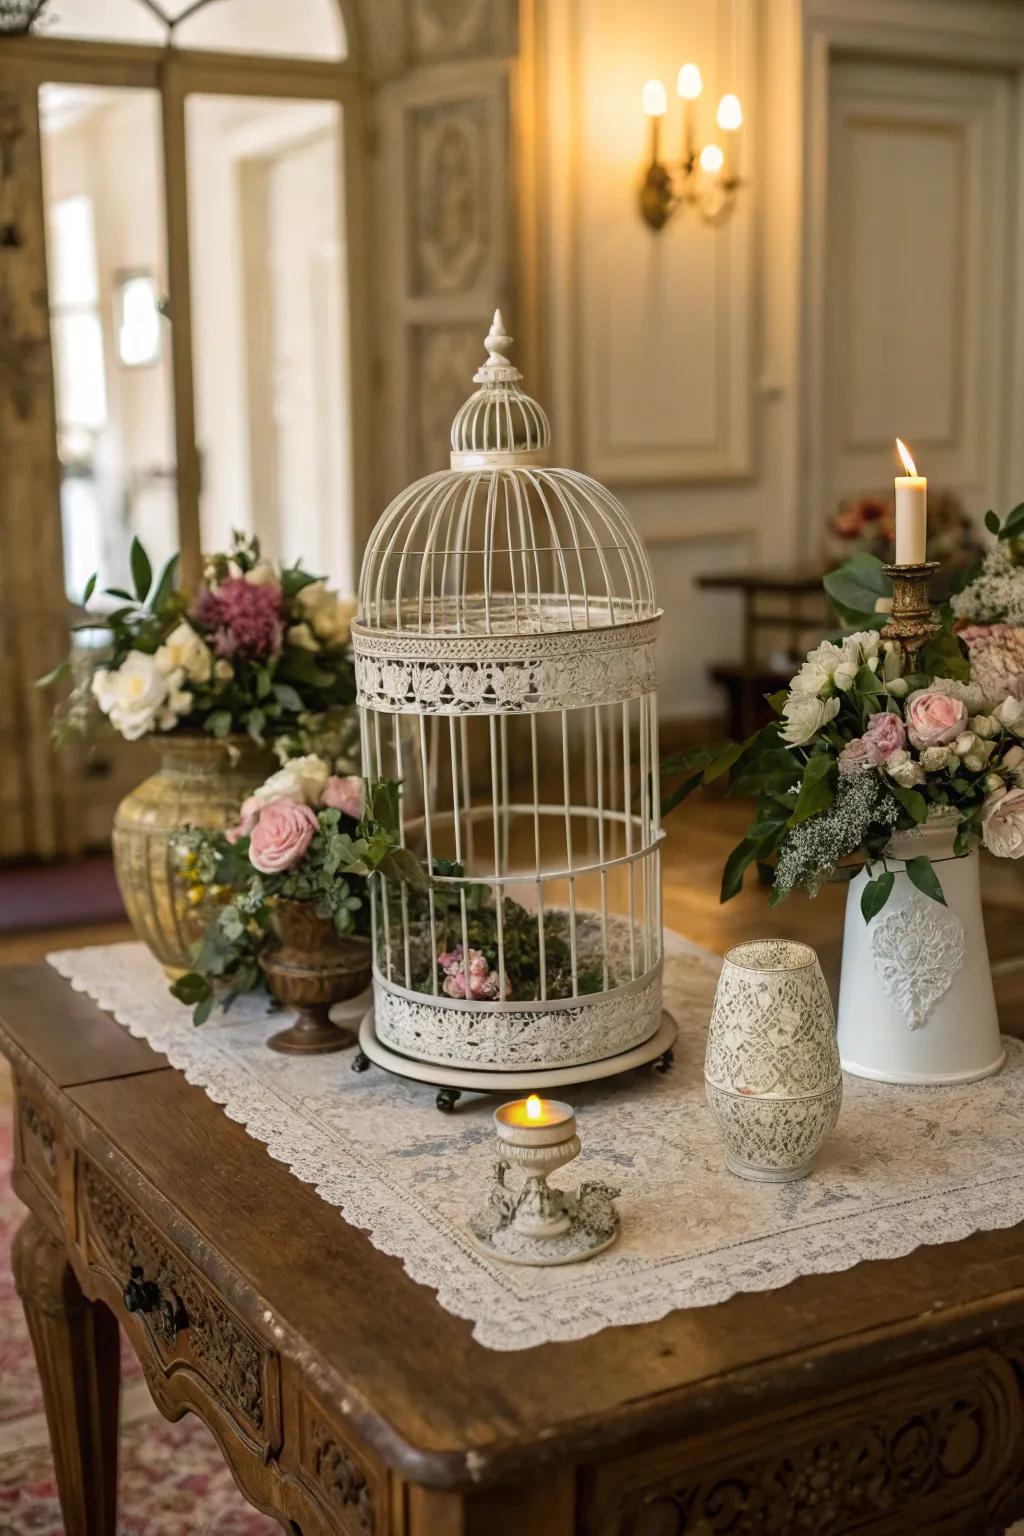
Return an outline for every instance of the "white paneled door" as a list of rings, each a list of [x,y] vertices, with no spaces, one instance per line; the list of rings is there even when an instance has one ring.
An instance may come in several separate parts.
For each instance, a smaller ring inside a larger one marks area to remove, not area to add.
[[[826,510],[843,496],[884,488],[894,472],[893,436],[905,438],[933,487],[953,489],[974,514],[1001,503],[1007,491],[1002,450],[1009,431],[1008,357],[1013,309],[1011,286],[1013,149],[1011,76],[990,70],[850,60],[837,62],[830,73],[828,208],[824,391],[820,420]]]

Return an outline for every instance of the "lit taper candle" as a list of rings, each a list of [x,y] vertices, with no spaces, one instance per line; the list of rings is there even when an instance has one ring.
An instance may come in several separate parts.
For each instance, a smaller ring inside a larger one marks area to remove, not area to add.
[[[905,444],[897,436],[896,447],[907,474],[895,477],[895,565],[911,565],[923,563],[926,559],[927,523],[926,505],[927,497],[927,479],[917,473],[914,462]]]

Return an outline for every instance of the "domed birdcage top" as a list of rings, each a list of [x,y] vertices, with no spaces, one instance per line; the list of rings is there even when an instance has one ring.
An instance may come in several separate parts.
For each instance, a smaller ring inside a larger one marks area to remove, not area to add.
[[[512,341],[497,310],[486,340],[487,359],[473,377],[478,387],[456,414],[451,431],[451,468],[416,482],[393,500],[370,536],[362,567],[358,628],[407,636],[525,635],[606,628],[657,618],[652,575],[644,546],[625,508],[600,483],[576,471],[546,467],[550,428],[545,412],[521,387],[521,373],[506,357]]]

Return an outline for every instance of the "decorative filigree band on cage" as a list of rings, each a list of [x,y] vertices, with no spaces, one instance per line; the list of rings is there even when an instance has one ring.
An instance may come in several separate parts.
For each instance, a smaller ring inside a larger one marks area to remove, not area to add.
[[[374,884],[375,1021],[378,1039],[412,1061],[511,1072],[605,1060],[653,1038],[661,1023],[661,883],[655,649],[659,615],[646,551],[626,512],[605,488],[582,474],[541,466],[550,436],[546,415],[520,388],[521,375],[505,357],[511,341],[496,313],[475,391],[453,424],[451,471],[427,477],[398,496],[380,519],[365,553],[354,642],[365,773],[400,781],[401,841],[433,871],[426,894],[378,876]]]

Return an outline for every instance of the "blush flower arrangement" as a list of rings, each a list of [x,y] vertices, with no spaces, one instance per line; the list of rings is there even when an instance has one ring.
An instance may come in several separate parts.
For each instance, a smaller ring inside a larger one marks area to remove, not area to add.
[[[815,896],[827,880],[848,878],[868,867],[860,908],[868,921],[884,908],[895,885],[886,854],[894,834],[939,818],[956,823],[955,854],[963,857],[980,843],[998,857],[1024,857],[1024,702],[1004,673],[975,667],[975,652],[948,623],[909,663],[901,646],[882,640],[876,627],[863,628],[812,649],[787,687],[768,699],[777,718],[745,742],[694,748],[663,760],[664,812],[671,811],[696,789],[731,773],[728,795],[757,798],[756,813],[746,835],[729,857],[723,873],[721,900],[728,900],[741,889],[746,870],[757,863],[771,886],[769,904],[776,905],[797,888]],[[842,614],[879,625],[871,609],[886,602],[888,582],[880,562],[864,554],[825,579],[826,590]],[[907,876],[927,896],[944,903],[940,879],[926,853],[904,860]]]
[[[72,657],[41,681],[42,686],[70,678],[72,689],[55,714],[57,735],[88,734],[102,716],[127,740],[170,731],[204,733],[217,737],[245,733],[258,743],[273,743],[281,760],[319,740],[354,703],[355,691],[349,639],[356,603],[331,591],[323,580],[297,566],[277,566],[262,556],[258,540],[236,532],[231,551],[206,557],[200,589],[191,596],[179,584],[177,555],[155,576],[147,553],[136,538],[129,558],[134,591],[112,587],[105,594],[118,606],[79,625],[78,629],[108,634],[105,646],[73,649]],[[82,602],[88,603],[96,588],[95,575],[87,584]]]
[[[997,540],[950,601],[956,632],[970,655],[973,677],[990,692],[1003,691],[1024,700],[1024,502],[1002,519],[992,511],[986,513],[986,525]]]
[[[399,843],[398,786],[384,779],[368,784],[358,778],[333,775],[326,760],[312,754],[292,759],[265,781],[241,806],[238,824],[220,833],[184,827],[175,840],[180,872],[187,886],[190,902],[204,918],[204,934],[195,951],[194,967],[171,986],[173,996],[194,1007],[194,1023],[203,1024],[217,1003],[226,1008],[240,995],[264,984],[257,958],[267,940],[272,913],[280,901],[310,902],[320,917],[331,919],[338,934],[367,937],[371,928],[367,882],[377,870],[395,880],[404,879],[417,891],[427,880],[420,862]]]

